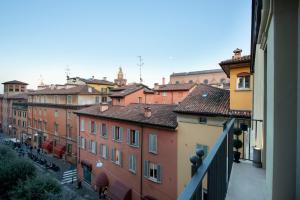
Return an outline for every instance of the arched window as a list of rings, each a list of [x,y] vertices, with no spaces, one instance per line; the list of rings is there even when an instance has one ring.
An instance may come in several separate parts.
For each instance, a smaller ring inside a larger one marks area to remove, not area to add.
[[[202,82],[205,84],[208,84],[208,79],[206,79]]]

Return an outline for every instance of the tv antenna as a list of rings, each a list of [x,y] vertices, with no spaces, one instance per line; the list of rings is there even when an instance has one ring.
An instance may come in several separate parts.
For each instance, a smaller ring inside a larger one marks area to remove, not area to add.
[[[139,71],[140,79],[140,83],[144,82],[143,81],[141,72],[142,68],[143,64],[144,66],[143,60],[141,56],[138,56],[139,60],[139,63],[136,65],[139,66]]]
[[[67,78],[68,79],[69,79],[70,73],[70,69],[68,64],[65,69],[65,74]]]

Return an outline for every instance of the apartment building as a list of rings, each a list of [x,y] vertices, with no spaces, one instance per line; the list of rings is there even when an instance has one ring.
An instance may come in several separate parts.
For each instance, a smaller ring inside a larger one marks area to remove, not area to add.
[[[0,97],[2,99],[1,102],[2,102],[1,106],[2,114],[1,112],[2,118],[1,116],[2,120],[1,124],[3,132],[7,133],[15,137],[15,132],[12,128],[13,122],[13,103],[16,102],[22,102],[27,101],[27,85],[29,84],[20,81],[15,80],[2,83],[4,86],[4,92],[3,96]]]
[[[31,145],[42,148],[50,153],[54,153],[58,157],[63,157],[70,162],[74,163],[76,162],[77,146],[77,127],[78,125],[76,116],[73,112],[82,108],[92,105],[100,103],[100,93],[95,89],[87,85],[67,85],[57,87],[53,86],[49,88],[38,90],[29,94],[28,101],[28,111],[27,115],[28,119],[28,133],[31,138]]]
[[[27,98],[25,101],[13,102],[12,106],[13,118],[12,129],[15,136],[21,143],[26,142],[31,139],[30,138],[27,133],[27,109],[28,111]]]
[[[111,199],[176,199],[177,195],[177,149],[176,127],[177,127],[176,115],[173,111],[176,105],[133,103],[125,106],[117,106],[99,105],[90,107],[76,112],[79,118],[80,124],[78,133],[79,137],[79,147],[78,162],[81,164],[77,166],[79,178],[90,185],[94,188],[101,191],[102,188],[108,187],[108,194]]]
[[[188,83],[207,84],[215,87],[227,89],[229,88],[229,80],[225,73],[224,73],[222,69],[213,69],[211,70],[194,71],[188,72],[172,73],[170,76],[170,84]]]

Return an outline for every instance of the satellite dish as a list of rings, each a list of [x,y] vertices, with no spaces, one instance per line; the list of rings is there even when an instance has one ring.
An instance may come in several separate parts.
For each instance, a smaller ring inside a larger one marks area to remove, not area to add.
[[[104,165],[103,164],[99,159],[96,163],[96,167],[99,168],[100,168]]]

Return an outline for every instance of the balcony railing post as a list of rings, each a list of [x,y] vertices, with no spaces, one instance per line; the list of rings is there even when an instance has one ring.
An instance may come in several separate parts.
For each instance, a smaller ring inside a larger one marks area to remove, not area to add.
[[[191,176],[193,177],[197,171],[198,169],[202,164],[204,154],[204,150],[201,148],[200,148],[196,150],[196,155],[193,155],[190,159],[191,164],[192,162],[191,171]],[[196,190],[194,197],[193,195],[193,200],[202,200],[202,184],[201,182],[197,188],[197,192]]]

